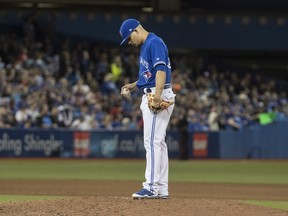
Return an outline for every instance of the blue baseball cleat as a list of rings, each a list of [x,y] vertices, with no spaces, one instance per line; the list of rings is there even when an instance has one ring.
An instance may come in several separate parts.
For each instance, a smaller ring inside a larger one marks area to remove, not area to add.
[[[141,189],[141,190],[132,194],[132,198],[137,199],[156,199],[158,198],[158,194],[156,193],[154,193],[146,189]]]

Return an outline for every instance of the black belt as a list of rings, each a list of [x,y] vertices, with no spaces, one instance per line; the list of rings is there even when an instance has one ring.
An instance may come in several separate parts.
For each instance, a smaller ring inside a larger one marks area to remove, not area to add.
[[[146,87],[148,88],[143,88],[142,90],[143,94],[149,93],[152,92],[152,88],[156,88],[154,87]],[[163,88],[163,89],[167,89],[172,88],[172,86],[169,82],[168,84],[165,84]]]

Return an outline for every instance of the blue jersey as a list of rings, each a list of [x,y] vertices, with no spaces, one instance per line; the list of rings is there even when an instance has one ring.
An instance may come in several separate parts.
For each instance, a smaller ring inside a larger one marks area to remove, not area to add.
[[[140,50],[139,63],[139,78],[137,82],[137,86],[140,90],[141,89],[149,87],[155,87],[156,72],[157,72],[155,68],[157,65],[164,65],[165,67],[166,76],[166,80],[165,84],[170,83],[171,79],[171,66],[167,48],[163,40],[159,37],[152,33],[149,33],[148,37],[142,45]]]

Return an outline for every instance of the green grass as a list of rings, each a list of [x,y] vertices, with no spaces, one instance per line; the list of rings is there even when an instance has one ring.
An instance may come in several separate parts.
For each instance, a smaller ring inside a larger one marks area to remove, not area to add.
[[[20,160],[0,160],[0,179],[76,179],[99,180],[143,180],[143,175],[145,167],[145,160],[40,160],[36,159]],[[170,160],[170,181],[195,182],[220,183],[245,183],[268,184],[288,184],[288,161],[219,161],[215,160],[211,161],[186,161]]]
[[[42,200],[55,199],[64,198],[60,196],[44,196],[28,195],[1,195],[0,198],[0,203],[3,203],[13,201],[13,202],[18,201],[25,201]]]
[[[280,161],[276,162],[266,161],[249,161],[246,160],[242,161],[198,161],[187,163],[181,163],[177,162],[171,164],[171,180],[179,181],[205,182],[209,183],[213,182],[218,183],[240,183],[273,184],[288,184],[288,161]]]
[[[245,203],[256,205],[272,208],[279,209],[283,210],[288,211],[288,201],[271,201],[255,200],[248,200],[246,201],[242,201]]]
[[[0,179],[55,179],[108,180],[135,180],[142,181],[144,177],[145,165],[145,160],[83,160],[33,159],[2,159],[0,162]],[[288,161],[261,161],[237,160],[233,161],[213,160],[194,160],[186,161],[170,160],[170,181],[191,182],[222,183],[266,184],[288,184]],[[247,203],[285,210],[288,210],[288,201],[264,201],[252,200],[250,201],[242,201]],[[30,200],[38,200],[55,198],[50,196],[35,196],[1,195],[0,202]]]

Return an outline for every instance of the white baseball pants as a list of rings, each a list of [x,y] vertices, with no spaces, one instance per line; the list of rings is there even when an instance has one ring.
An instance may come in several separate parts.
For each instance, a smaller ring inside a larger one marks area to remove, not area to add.
[[[174,108],[174,103],[166,109],[156,114],[151,111],[148,107],[147,96],[144,94],[142,98],[142,102],[140,107],[142,112],[144,125],[144,133],[143,135],[144,145],[146,152],[146,164],[145,177],[146,181],[142,183],[144,188],[154,193],[164,195],[169,195],[168,190],[168,170],[169,166],[168,157],[168,151],[167,146],[165,141],[166,131],[170,118]],[[161,97],[165,100],[171,100],[175,101],[175,95],[172,90],[172,88],[168,88],[163,90]],[[156,88],[151,88],[153,94]]]

